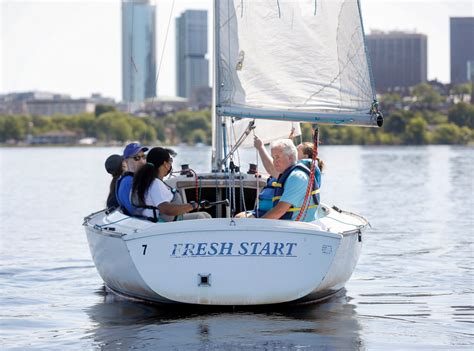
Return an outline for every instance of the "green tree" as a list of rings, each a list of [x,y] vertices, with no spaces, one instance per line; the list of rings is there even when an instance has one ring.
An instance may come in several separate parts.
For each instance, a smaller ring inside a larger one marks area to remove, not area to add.
[[[451,88],[451,93],[457,96],[458,100],[462,102],[464,101],[464,95],[470,95],[471,93],[472,87],[471,83],[463,83],[465,84],[460,84],[456,85]]]
[[[312,127],[310,123],[302,123],[300,127],[301,128],[301,132],[302,140],[305,141],[311,141],[313,140],[313,136],[312,134],[313,132]],[[321,130],[324,128],[320,127],[320,137],[321,135]]]
[[[431,86],[427,83],[421,83],[413,87],[412,94],[416,97],[416,101],[415,105],[418,107],[432,109],[437,105],[444,101],[443,97]]]
[[[188,135],[188,139],[187,140],[188,144],[204,143],[208,143],[209,142],[208,138],[208,134],[205,130],[201,129],[195,129]]]
[[[442,113],[438,111],[426,110],[421,110],[423,111],[419,111],[422,117],[427,121],[429,125],[435,125],[445,123],[449,122],[448,121],[448,116],[444,113]]]
[[[448,114],[448,118],[449,122],[455,123],[457,125],[461,127],[466,126],[474,129],[474,106],[463,102],[461,102],[452,106],[449,110]]]
[[[25,139],[28,128],[28,119],[24,117],[16,116],[1,116],[0,121],[0,142],[4,142],[12,139],[16,141],[21,141]]]
[[[438,126],[433,133],[433,137],[432,141],[437,144],[457,144],[464,143],[461,137],[462,133],[461,132],[461,128],[456,125],[457,124],[451,123],[445,123]]]
[[[390,111],[392,110],[401,108],[402,104],[402,98],[400,94],[394,93],[388,93],[390,94],[385,94],[381,96],[380,103],[382,111]]]
[[[187,141],[192,139],[190,134],[195,130],[201,129],[205,131],[207,135],[206,140],[210,140],[211,134],[211,115],[209,111],[202,111],[196,112],[186,111],[182,111],[172,116],[167,116],[165,119],[165,124],[169,127],[174,126],[175,131],[181,141]]]
[[[147,124],[148,120],[135,117],[128,117],[127,121],[130,126],[132,130],[132,135],[133,135],[132,139],[136,140],[140,140],[141,142],[148,143],[152,143],[156,141],[156,132],[154,128],[149,124]]]
[[[128,140],[132,139],[133,135],[131,126],[128,122],[125,114],[118,112],[109,112],[103,114],[98,118],[97,125],[98,136],[100,140],[110,141],[114,140],[124,142]]]
[[[421,116],[417,115],[417,116],[410,120],[407,125],[405,129],[404,138],[405,142],[409,144],[421,145],[427,143],[429,139],[428,130],[428,124]]]
[[[409,119],[413,116],[412,112],[406,111],[397,111],[388,116],[384,121],[383,130],[390,133],[399,134],[403,133],[407,124]]]
[[[97,104],[95,108],[95,112],[94,113],[96,117],[108,112],[116,112],[117,110],[114,106],[99,104]]]
[[[33,133],[36,135],[44,133],[50,131],[54,130],[58,130],[55,125],[51,116],[34,116],[32,117],[33,129]]]
[[[166,137],[164,121],[163,120],[159,120],[154,124],[155,132],[156,130],[157,139],[164,142],[165,140],[166,142]]]

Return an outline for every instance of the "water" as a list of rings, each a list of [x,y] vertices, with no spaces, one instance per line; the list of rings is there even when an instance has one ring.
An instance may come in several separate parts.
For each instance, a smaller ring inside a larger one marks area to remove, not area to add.
[[[326,303],[281,309],[200,309],[166,308],[121,300],[106,292],[91,260],[82,222],[84,216],[103,207],[110,179],[102,164],[109,154],[122,151],[114,148],[0,148],[1,179],[0,226],[1,235],[0,282],[1,313],[0,337],[2,349],[13,350],[37,349],[108,350],[148,349],[195,350],[392,349],[472,349],[474,342],[473,178],[474,170],[473,148],[440,146],[420,147],[323,147],[319,150],[327,165],[323,180],[323,202],[362,214],[370,220],[372,227],[364,237],[364,245],[360,261],[344,292]],[[199,172],[210,168],[208,147],[195,148],[179,147],[175,164],[188,163]],[[242,165],[255,158],[255,151],[242,154]]]

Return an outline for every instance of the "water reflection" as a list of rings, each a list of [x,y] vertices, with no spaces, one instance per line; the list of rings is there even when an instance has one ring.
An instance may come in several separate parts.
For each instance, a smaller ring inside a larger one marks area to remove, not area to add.
[[[101,289],[102,301],[86,310],[93,326],[86,334],[96,348],[103,350],[154,349],[208,349],[231,350],[254,349],[264,350],[305,348],[344,349],[355,349],[364,348],[360,335],[361,327],[357,319],[356,309],[344,291],[326,302],[321,304],[297,306],[282,306],[270,308],[197,307],[157,306],[126,300]]]

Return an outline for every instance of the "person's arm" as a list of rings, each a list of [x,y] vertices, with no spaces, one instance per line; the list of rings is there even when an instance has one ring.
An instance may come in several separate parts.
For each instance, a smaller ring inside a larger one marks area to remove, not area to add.
[[[254,145],[257,150],[258,150],[261,160],[262,158],[263,165],[266,171],[274,178],[278,178],[279,174],[275,169],[273,165],[273,160],[271,156],[265,148],[263,143],[256,135],[254,138]]]
[[[148,196],[150,196],[150,202],[155,204],[158,209],[162,214],[170,216],[176,216],[184,214],[198,208],[198,204],[192,201],[188,203],[182,204],[171,203],[173,196],[170,190],[163,181],[155,180],[152,184],[148,191]]]
[[[172,216],[176,216],[184,214],[189,212],[195,209],[199,206],[195,203],[177,204],[172,204],[169,202],[163,202],[157,206],[160,212],[164,214],[165,215]]]
[[[261,218],[268,219],[279,219],[290,209],[291,205],[291,204],[286,202],[280,201],[278,204],[269,211],[264,214]]]

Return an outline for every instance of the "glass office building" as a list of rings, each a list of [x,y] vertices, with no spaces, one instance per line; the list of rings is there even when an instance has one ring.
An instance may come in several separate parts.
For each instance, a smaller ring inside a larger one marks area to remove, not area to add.
[[[139,102],[156,95],[156,7],[151,4],[149,0],[124,0],[122,3],[122,97],[124,102]]]
[[[176,19],[176,78],[177,96],[191,98],[197,91],[200,88],[209,86],[209,63],[206,57],[208,45],[207,11],[203,10],[187,10]]]
[[[474,17],[452,17],[450,20],[450,37],[451,83],[453,84],[457,84],[469,82],[471,78],[471,74],[472,70],[470,62],[474,61]]]

